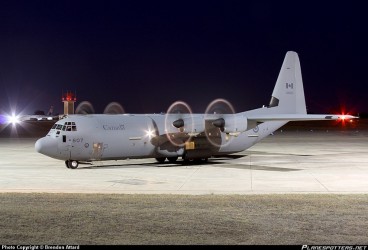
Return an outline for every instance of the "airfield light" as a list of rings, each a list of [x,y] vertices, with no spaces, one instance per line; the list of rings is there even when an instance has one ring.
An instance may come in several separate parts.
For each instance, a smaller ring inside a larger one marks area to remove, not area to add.
[[[8,116],[8,123],[10,123],[14,125],[20,122],[19,120],[19,116],[18,116],[14,114],[10,115],[12,116]]]

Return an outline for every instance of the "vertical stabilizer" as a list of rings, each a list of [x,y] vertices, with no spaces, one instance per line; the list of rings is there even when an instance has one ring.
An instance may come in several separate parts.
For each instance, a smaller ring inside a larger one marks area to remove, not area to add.
[[[297,53],[292,51],[287,52],[282,65],[275,87],[273,91],[272,96],[269,107],[273,107],[277,109],[277,113],[292,114],[306,114],[306,108],[304,92],[300,65],[299,58]]]

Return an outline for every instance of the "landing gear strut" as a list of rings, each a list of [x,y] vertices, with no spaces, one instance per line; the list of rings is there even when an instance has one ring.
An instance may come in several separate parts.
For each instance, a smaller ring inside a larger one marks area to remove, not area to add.
[[[79,166],[79,162],[74,160],[69,160],[65,161],[65,163],[67,168],[75,169]]]

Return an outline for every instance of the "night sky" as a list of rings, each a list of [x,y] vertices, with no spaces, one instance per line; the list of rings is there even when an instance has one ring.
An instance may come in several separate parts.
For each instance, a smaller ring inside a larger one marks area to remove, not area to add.
[[[297,1],[281,4],[276,1],[73,1],[0,1],[0,111],[9,113],[11,109],[28,114],[33,114],[35,110],[47,111],[52,104],[55,108],[55,113],[62,113],[61,93],[69,90],[77,93],[77,105],[82,101],[90,101],[94,106],[96,113],[102,113],[107,104],[114,101],[120,103],[128,113],[154,113],[165,112],[174,101],[180,100],[187,102],[195,113],[202,113],[210,102],[217,98],[224,98],[231,102],[237,112],[257,108],[268,103],[286,52],[290,50],[296,51],[300,58],[308,112],[315,113],[331,112],[344,106],[348,112],[360,113],[368,111],[367,51],[368,41],[368,21],[366,8],[350,1]]]

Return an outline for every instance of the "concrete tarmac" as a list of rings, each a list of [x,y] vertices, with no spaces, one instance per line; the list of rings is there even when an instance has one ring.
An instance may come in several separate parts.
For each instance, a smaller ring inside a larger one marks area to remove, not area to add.
[[[230,158],[211,158],[208,163],[199,165],[182,165],[180,161],[176,164],[167,163],[163,164],[156,163],[154,159],[146,159],[96,162],[92,165],[80,165],[78,169],[73,170],[66,168],[63,161],[53,159],[36,152],[34,148],[35,138],[18,139],[14,138],[0,138],[0,192],[83,193],[135,193],[158,194],[248,194],[281,193],[368,193],[368,132],[351,130],[343,131],[296,131],[276,132],[249,149]]]

